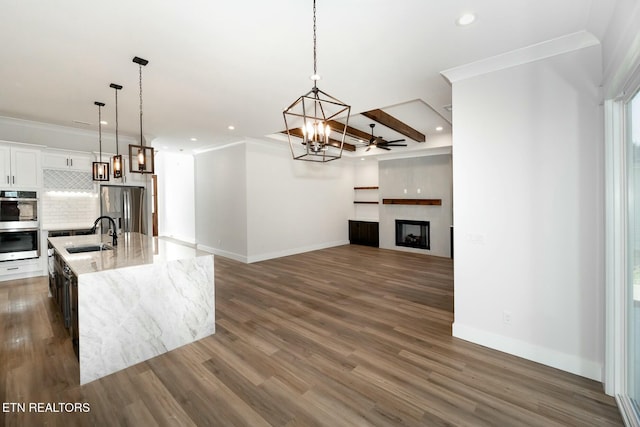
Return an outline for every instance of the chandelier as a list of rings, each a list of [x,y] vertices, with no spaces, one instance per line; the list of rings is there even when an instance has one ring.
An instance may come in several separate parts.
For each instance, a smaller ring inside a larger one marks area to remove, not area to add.
[[[317,72],[317,46],[316,23],[316,1],[313,0],[313,69],[314,73],[311,78],[314,82],[311,90],[294,101],[283,113],[287,134],[293,160],[300,160],[320,162],[326,162],[341,158],[351,107],[328,94],[317,87],[317,82],[320,78]],[[332,139],[330,121],[345,117],[345,122],[339,139]]]

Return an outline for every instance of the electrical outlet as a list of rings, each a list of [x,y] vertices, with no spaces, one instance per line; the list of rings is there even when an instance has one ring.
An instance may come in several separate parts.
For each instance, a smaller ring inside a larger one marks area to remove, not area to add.
[[[512,315],[510,311],[506,310],[504,310],[503,313],[503,323],[507,325],[510,325],[512,322]]]

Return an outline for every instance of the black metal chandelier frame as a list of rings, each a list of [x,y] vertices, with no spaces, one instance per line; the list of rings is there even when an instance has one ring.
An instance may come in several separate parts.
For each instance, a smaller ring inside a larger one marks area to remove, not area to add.
[[[311,90],[294,101],[283,113],[291,153],[294,160],[301,160],[319,162],[327,162],[341,158],[350,114],[350,106],[321,90],[316,86],[319,79],[317,72],[317,36],[316,13],[316,1],[313,0],[313,63],[314,73],[312,77],[314,84]],[[340,139],[331,139],[330,121],[345,117],[345,121]]]

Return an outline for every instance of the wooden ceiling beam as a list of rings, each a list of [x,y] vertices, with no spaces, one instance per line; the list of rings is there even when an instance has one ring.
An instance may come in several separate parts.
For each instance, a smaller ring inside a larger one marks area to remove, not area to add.
[[[345,142],[343,145],[343,150],[351,152],[355,152],[356,150],[356,146]],[[297,128],[290,131],[291,135],[296,137],[303,138],[303,134],[301,129]],[[329,145],[338,148],[340,147],[340,142],[341,141],[330,138],[329,141]],[[285,129],[285,131],[281,131],[281,133],[285,134],[286,136],[287,132]]]
[[[356,138],[361,139],[365,141],[369,141],[371,137],[371,134],[348,126],[346,128],[346,134]],[[345,127],[342,123],[332,120],[328,122],[333,132],[342,133]]]
[[[379,109],[376,109],[361,113],[362,115],[383,125],[417,142],[425,142],[426,139],[425,135],[387,113]]]

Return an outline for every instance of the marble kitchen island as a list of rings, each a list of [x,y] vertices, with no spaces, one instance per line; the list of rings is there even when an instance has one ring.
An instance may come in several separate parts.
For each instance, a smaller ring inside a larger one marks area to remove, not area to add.
[[[111,246],[111,237],[106,235],[66,236],[49,238],[50,244],[77,279],[77,311],[70,311],[74,317],[79,350],[80,384],[84,384],[215,333],[215,297],[213,256],[183,245],[137,233],[123,233],[118,238],[117,246],[112,249],[80,253],[68,253],[68,248],[103,243]],[[76,288],[73,284],[70,291],[72,295]]]

